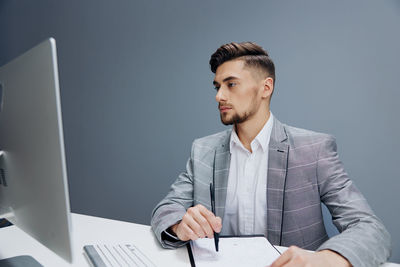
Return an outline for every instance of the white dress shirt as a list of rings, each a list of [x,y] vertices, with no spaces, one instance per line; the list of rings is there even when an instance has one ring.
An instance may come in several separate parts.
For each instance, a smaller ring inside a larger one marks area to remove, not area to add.
[[[273,123],[273,116],[270,112],[270,117],[262,129],[251,143],[251,152],[245,148],[239,139],[234,127],[232,131],[230,142],[230,148],[231,158],[228,181],[225,209],[221,234],[226,235],[242,235],[259,234],[266,235],[267,196],[266,196],[268,164],[268,149]]]

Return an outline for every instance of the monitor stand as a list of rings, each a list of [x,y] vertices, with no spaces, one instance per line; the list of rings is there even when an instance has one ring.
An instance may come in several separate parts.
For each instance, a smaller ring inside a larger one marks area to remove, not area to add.
[[[27,255],[21,255],[23,256],[18,256],[0,260],[0,267],[43,267],[43,265],[42,265],[32,257]]]

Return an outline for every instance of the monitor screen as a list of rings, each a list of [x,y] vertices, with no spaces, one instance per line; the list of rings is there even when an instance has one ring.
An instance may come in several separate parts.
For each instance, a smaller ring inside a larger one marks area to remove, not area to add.
[[[50,38],[0,68],[0,198],[0,218],[4,217],[39,241],[67,261],[72,262],[70,209],[62,124],[56,49],[55,40]]]

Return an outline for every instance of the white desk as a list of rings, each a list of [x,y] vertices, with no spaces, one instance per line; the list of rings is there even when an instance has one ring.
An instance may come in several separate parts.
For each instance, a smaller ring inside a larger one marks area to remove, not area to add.
[[[125,242],[134,244],[154,262],[158,266],[188,267],[190,264],[186,248],[182,248],[174,250],[163,249],[155,238],[149,226],[101,218],[72,213],[72,235],[73,253],[74,259],[72,264],[67,262],[15,226],[7,227],[0,229],[0,259],[21,255],[31,255],[44,266],[74,266],[85,267],[89,266],[83,254],[83,245],[102,243],[121,243]],[[383,267],[399,267],[399,264],[387,263]],[[283,250],[286,248],[279,248]]]

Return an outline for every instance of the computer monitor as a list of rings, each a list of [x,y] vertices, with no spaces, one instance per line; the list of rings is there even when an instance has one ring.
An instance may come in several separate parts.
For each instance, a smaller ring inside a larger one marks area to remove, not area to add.
[[[55,40],[51,38],[46,40],[0,68],[0,198],[0,218],[5,218],[33,237],[67,261],[72,262],[70,209],[64,145],[58,76],[56,48]]]

